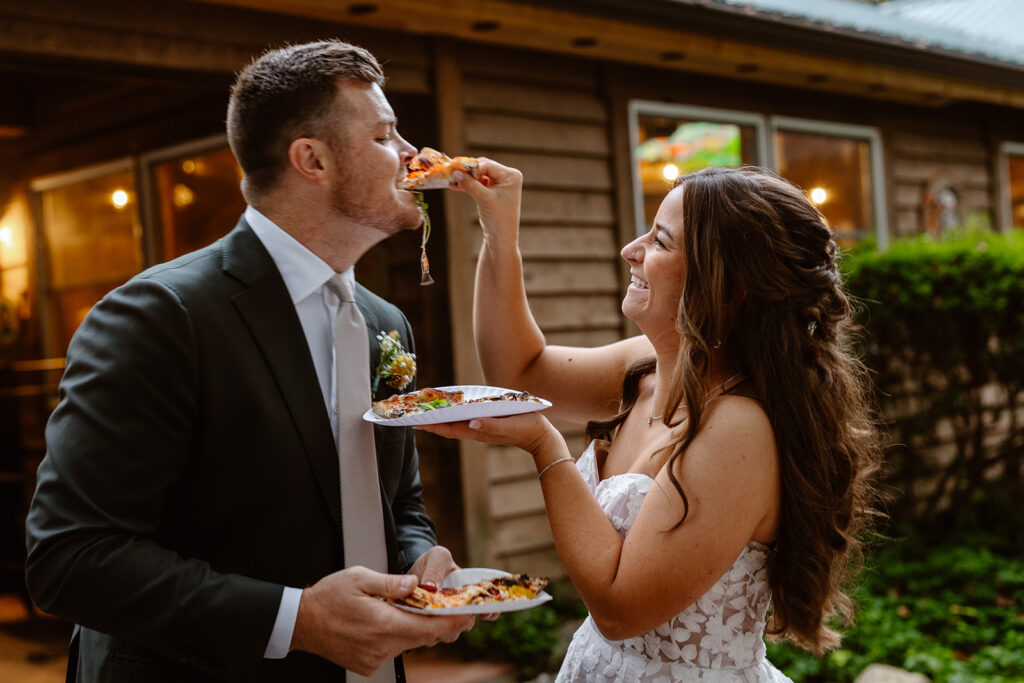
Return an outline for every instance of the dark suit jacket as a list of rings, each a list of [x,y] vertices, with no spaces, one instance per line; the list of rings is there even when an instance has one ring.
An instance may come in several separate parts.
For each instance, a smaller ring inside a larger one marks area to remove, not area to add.
[[[327,413],[304,334],[282,278],[261,242],[242,219],[232,232],[214,245],[146,271],[112,292],[93,308],[70,344],[59,404],[46,427],[47,447],[27,522],[29,590],[40,608],[79,624],[77,681],[341,681],[344,671],[318,657],[294,651],[284,660],[263,659],[284,586],[305,587],[344,566],[337,456]],[[437,541],[422,501],[417,457],[411,429],[374,428],[391,572],[402,572]],[[377,332],[398,329],[405,347],[412,350],[411,329],[398,309],[359,286],[355,298],[367,322],[371,353],[367,373],[377,366]]]

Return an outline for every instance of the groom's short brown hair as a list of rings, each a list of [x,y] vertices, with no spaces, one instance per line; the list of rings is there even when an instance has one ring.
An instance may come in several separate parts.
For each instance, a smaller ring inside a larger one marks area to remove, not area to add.
[[[245,67],[239,74],[231,90],[227,116],[227,133],[230,146],[244,173],[242,190],[247,199],[274,188],[287,163],[287,150],[292,141],[301,137],[315,137],[334,142],[337,138],[338,116],[331,116],[338,94],[337,84],[349,80],[361,80],[382,86],[385,79],[380,65],[374,56],[365,49],[334,39],[284,47],[268,51]]]

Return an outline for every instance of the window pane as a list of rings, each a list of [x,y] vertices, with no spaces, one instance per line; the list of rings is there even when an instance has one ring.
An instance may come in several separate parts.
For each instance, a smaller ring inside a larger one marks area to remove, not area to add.
[[[869,141],[787,131],[777,131],[778,170],[781,175],[800,186],[820,209],[840,238],[849,241],[875,234],[875,226],[871,185],[870,145]]]
[[[1024,156],[1008,155],[1010,203],[1010,209],[1012,225],[1018,228],[1024,228]]]
[[[229,148],[225,146],[212,151],[179,157],[153,166],[163,234],[163,258],[168,259],[187,253],[211,243],[225,234],[235,225],[245,206],[239,187],[241,172]]]
[[[50,318],[54,324],[52,353],[63,354],[71,337],[92,305],[107,292],[139,272],[142,264],[140,233],[135,200],[136,196],[133,173],[126,170],[102,175],[42,192],[40,196],[47,257],[47,289],[50,294]]]
[[[108,174],[45,191],[41,194],[42,212],[49,262],[49,283],[52,288],[61,289],[103,282],[123,282],[140,270],[141,258],[140,230],[137,220],[133,174],[127,170]]]
[[[736,166],[757,163],[756,132],[753,126],[641,114],[638,118],[639,143],[636,152],[640,182],[642,188],[645,223],[650,225],[675,176],[710,166]]]

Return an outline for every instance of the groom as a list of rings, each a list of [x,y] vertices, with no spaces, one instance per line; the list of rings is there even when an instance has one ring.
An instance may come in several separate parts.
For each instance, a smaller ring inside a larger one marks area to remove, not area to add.
[[[228,115],[228,141],[245,174],[241,189],[249,205],[233,231],[215,244],[138,275],[95,306],[69,345],[60,403],[47,426],[47,449],[27,522],[29,590],[40,608],[76,623],[69,665],[69,681],[338,681],[379,671],[380,680],[404,680],[400,652],[453,639],[473,625],[473,617],[425,617],[400,611],[374,596],[403,597],[420,581],[438,583],[456,565],[436,539],[423,505],[414,439],[409,429],[379,428],[357,446],[349,446],[362,423],[349,418],[369,407],[368,378],[377,361],[376,332],[396,329],[405,348],[412,350],[411,330],[399,310],[356,284],[351,314],[367,329],[351,354],[333,332],[353,283],[352,267],[366,251],[389,235],[420,226],[420,213],[412,195],[395,187],[415,149],[398,135],[394,114],[382,91],[383,73],[370,53],[339,41],[324,41],[270,51],[243,70],[232,89]],[[363,455],[371,485],[365,512],[353,513],[346,458]],[[346,561],[366,546],[380,547],[378,571]]]

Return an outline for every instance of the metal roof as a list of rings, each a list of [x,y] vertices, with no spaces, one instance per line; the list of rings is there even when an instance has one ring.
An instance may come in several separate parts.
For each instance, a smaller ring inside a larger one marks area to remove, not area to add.
[[[669,0],[675,3],[740,14],[748,17],[806,26],[810,29],[876,39],[925,51],[958,55],[1015,66],[1024,65],[1024,0],[894,0],[878,5],[850,0]]]
[[[1019,0],[892,0],[878,7],[884,13],[951,30],[964,35],[1008,46],[1018,51],[1018,61],[1021,57],[1019,52],[1024,50],[1024,3]]]

